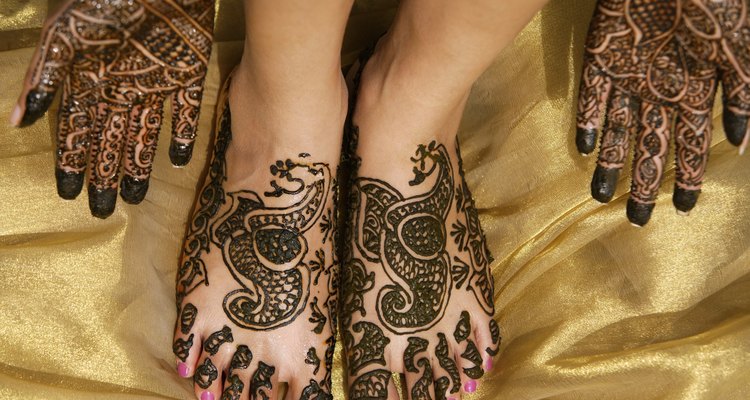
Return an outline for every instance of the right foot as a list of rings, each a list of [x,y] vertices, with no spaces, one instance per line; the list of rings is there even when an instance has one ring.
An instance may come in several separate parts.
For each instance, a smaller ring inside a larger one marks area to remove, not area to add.
[[[465,182],[455,136],[461,109],[444,123],[438,118],[410,118],[427,114],[400,102],[401,114],[375,110],[371,102],[361,100],[371,94],[362,92],[354,114],[354,123],[348,133],[353,144],[344,159],[352,173],[350,194],[345,198],[348,208],[343,242],[342,309],[342,335],[347,357],[350,399],[399,399],[392,377],[393,372],[405,374],[405,391],[409,399],[457,399],[461,394],[474,392],[483,373],[492,367],[492,357],[497,354],[500,339],[498,326],[494,319],[493,281],[489,265],[491,261],[471,195]],[[431,124],[443,126],[440,130],[430,128]],[[397,129],[381,129],[389,124]]]
[[[291,115],[285,121],[272,121],[276,114],[268,102],[251,104],[253,96],[240,73],[235,72],[231,88],[219,96],[218,127],[213,157],[188,230],[177,279],[178,318],[173,348],[178,359],[177,370],[182,377],[193,377],[196,396],[202,400],[279,399],[279,382],[288,382],[289,399],[331,399],[331,372],[336,322],[337,263],[334,252],[336,183],[335,174],[340,148],[340,129],[345,111],[345,96],[340,96],[325,104],[340,108],[331,113],[320,112],[314,115],[339,115],[328,122],[294,127],[290,126],[302,113],[285,106]],[[261,123],[251,118],[266,117]]]

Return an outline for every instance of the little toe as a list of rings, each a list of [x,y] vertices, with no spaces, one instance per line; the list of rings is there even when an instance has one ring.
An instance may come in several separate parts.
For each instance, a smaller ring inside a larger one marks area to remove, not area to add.
[[[487,319],[477,323],[474,330],[474,334],[476,338],[476,345],[483,359],[483,363],[482,365],[485,373],[492,370],[494,362],[493,358],[498,354],[500,338],[499,326],[495,320],[491,318],[487,318]]]

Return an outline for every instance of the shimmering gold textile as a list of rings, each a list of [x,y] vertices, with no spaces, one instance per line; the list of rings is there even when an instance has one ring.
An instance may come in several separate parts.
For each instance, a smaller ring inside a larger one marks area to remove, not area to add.
[[[480,382],[478,399],[749,399],[750,389],[750,159],[741,157],[724,139],[719,117],[703,195],[689,219],[676,215],[670,201],[673,172],[667,173],[662,195],[651,221],[644,229],[631,228],[624,215],[627,173],[613,202],[605,207],[590,199],[588,186],[594,160],[578,156],[573,143],[575,99],[582,45],[594,1],[552,0],[476,84],[460,131],[468,179],[476,197],[495,261],[496,304],[504,341],[495,370]],[[71,202],[58,199],[55,190],[52,136],[55,110],[30,129],[10,129],[5,121],[16,98],[44,17],[56,0],[0,0],[0,324],[0,399],[81,399],[192,398],[192,385],[174,373],[171,339],[175,309],[173,282],[182,236],[205,159],[216,92],[221,80],[241,55],[241,0],[220,0],[216,40],[194,159],[186,169],[171,168],[165,145],[160,148],[149,192],[144,203],[136,207],[119,202],[115,214],[104,222],[89,216],[86,194]],[[348,62],[387,25],[394,11],[392,2],[369,0],[355,6],[343,55]],[[338,368],[336,398],[342,398]]]

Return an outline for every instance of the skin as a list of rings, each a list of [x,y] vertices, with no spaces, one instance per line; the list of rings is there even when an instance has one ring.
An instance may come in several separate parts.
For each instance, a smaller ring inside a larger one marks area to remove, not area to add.
[[[585,155],[594,150],[597,132],[602,123],[601,109],[606,108],[606,116],[596,170],[591,184],[592,196],[600,202],[608,202],[613,197],[617,180],[630,149],[630,137],[634,138],[633,178],[627,208],[628,219],[637,226],[646,225],[652,213],[664,171],[670,141],[674,140],[676,152],[676,177],[673,202],[679,213],[685,216],[694,207],[701,190],[711,139],[711,111],[716,91],[721,83],[723,91],[723,120],[726,137],[743,152],[747,144],[748,116],[750,112],[750,82],[748,6],[744,1],[666,0],[651,0],[635,6],[628,1],[600,2],[591,21],[581,81],[578,110],[577,148]]]
[[[349,191],[341,194],[350,206],[344,218],[342,269],[342,337],[348,362],[347,385],[350,398],[400,398],[390,373],[404,373],[406,398],[417,399],[460,398],[462,394],[474,392],[483,373],[490,369],[499,345],[499,329],[493,319],[492,281],[489,266],[491,259],[474,212],[474,203],[464,181],[456,137],[459,123],[471,85],[541,6],[543,2],[439,2],[403,1],[391,29],[378,43],[371,56],[364,54],[350,79],[354,101],[344,156]],[[405,223],[398,210],[410,210],[406,215],[421,215],[417,221]],[[418,231],[434,241],[420,241]]]
[[[62,87],[62,101],[58,116],[56,177],[58,193],[62,198],[73,199],[79,194],[87,171],[89,202],[92,215],[104,219],[114,212],[118,186],[122,199],[131,204],[141,203],[147,191],[165,102],[170,100],[174,111],[170,159],[175,166],[183,166],[189,161],[196,132],[207,62],[210,57],[214,11],[214,0],[164,2],[148,0],[125,2],[94,0],[69,0],[46,22],[40,43],[29,67],[21,94],[10,119],[14,126],[28,126],[43,116],[58,90]]]

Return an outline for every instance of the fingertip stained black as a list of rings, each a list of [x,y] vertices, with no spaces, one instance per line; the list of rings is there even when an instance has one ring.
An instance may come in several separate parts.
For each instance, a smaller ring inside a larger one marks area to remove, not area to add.
[[[589,154],[595,149],[597,132],[596,129],[590,128],[582,128],[578,127],[576,134],[576,144],[578,151],[584,154]]]
[[[687,190],[679,187],[675,187],[672,200],[674,205],[677,210],[684,212],[688,212],[692,210],[695,206],[699,196],[701,192],[700,190]]]
[[[81,192],[84,180],[84,173],[73,173],[64,171],[56,167],[55,172],[56,181],[58,196],[66,200],[74,200]]]
[[[192,156],[193,147],[192,144],[185,144],[174,141],[172,141],[170,145],[169,152],[170,159],[173,165],[178,166],[184,166],[188,164]]]
[[[631,198],[627,200],[626,213],[629,221],[634,224],[642,227],[648,222],[651,216],[653,210],[656,205],[652,203],[648,204],[637,202]]]
[[[98,218],[104,219],[110,216],[114,212],[115,204],[116,204],[117,190],[112,188],[102,189],[98,189],[91,185],[88,187],[89,207],[92,215]]]
[[[729,142],[735,146],[740,146],[742,143],[747,132],[748,124],[748,116],[739,115],[725,109],[723,113],[723,124],[726,136]]]
[[[597,165],[592,178],[591,185],[591,194],[593,198],[602,203],[608,203],[613,197],[616,187],[619,175],[619,169],[606,168],[602,166]]]
[[[136,205],[142,202],[145,197],[149,187],[149,179],[140,180],[129,176],[124,176],[121,183],[120,196],[126,203]]]
[[[19,125],[21,127],[25,127],[31,125],[44,115],[54,99],[54,93],[39,91],[31,91],[27,94],[26,101],[26,107],[25,112]]]

